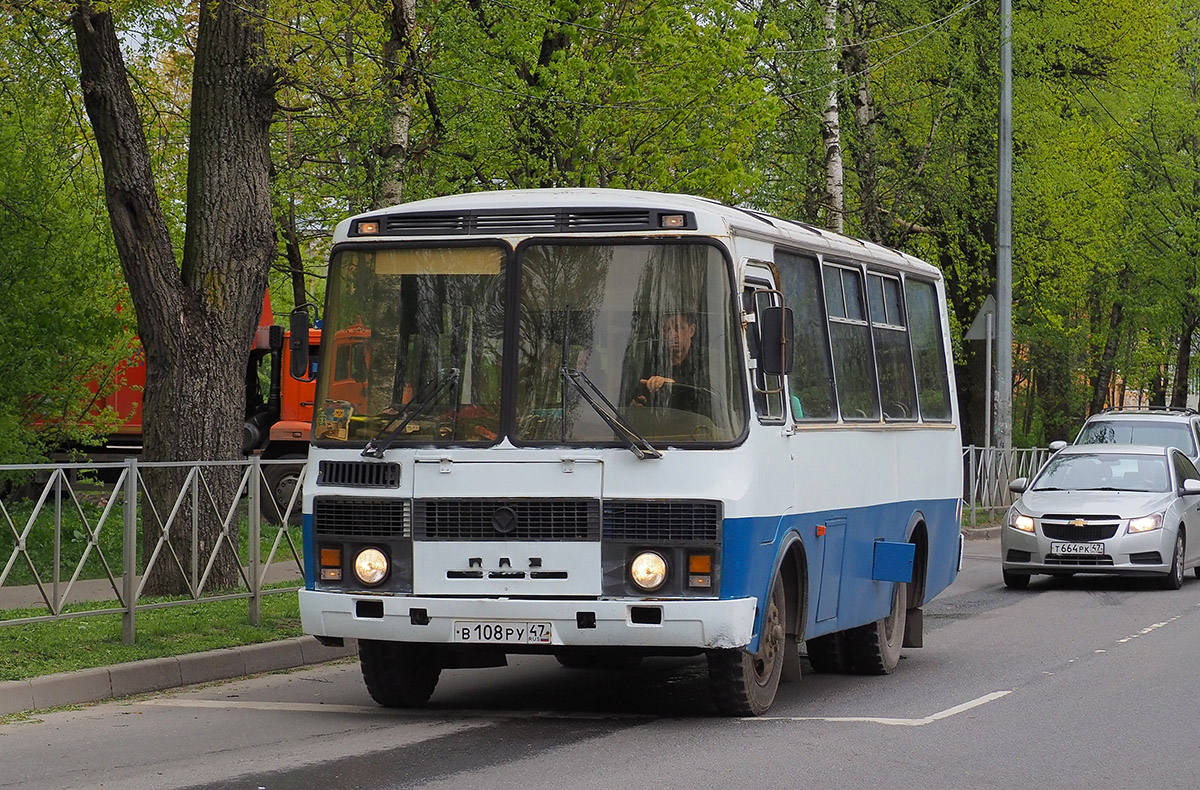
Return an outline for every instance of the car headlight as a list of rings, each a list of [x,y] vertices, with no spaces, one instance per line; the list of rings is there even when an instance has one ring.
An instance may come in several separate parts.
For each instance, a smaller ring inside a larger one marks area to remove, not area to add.
[[[1010,516],[1010,526],[1019,530],[1031,533],[1035,532],[1035,523],[1033,518],[1027,515],[1022,514],[1014,510]]]
[[[658,552],[647,551],[639,554],[635,557],[630,565],[630,578],[637,587],[645,591],[650,592],[657,590],[664,584],[667,576],[667,567],[665,559]]]
[[[387,577],[389,564],[386,555],[380,550],[376,548],[365,548],[357,554],[353,564],[355,575],[364,585],[373,586],[382,582]]]
[[[1151,531],[1162,527],[1163,517],[1162,513],[1157,513],[1146,516],[1130,519],[1128,526],[1128,533],[1138,533]]]

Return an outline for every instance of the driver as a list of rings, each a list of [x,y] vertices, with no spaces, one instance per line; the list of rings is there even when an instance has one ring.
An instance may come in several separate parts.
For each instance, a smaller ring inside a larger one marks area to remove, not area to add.
[[[681,312],[667,314],[661,325],[661,333],[668,353],[670,369],[659,372],[651,372],[639,380],[641,392],[633,397],[630,406],[644,406],[652,404],[709,415],[712,407],[707,388],[703,386],[695,355],[691,353],[696,331],[696,320],[692,315]]]

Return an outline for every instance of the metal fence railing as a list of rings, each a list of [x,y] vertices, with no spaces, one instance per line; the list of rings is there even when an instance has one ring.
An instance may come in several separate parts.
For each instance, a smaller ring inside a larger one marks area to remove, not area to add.
[[[300,584],[267,587],[268,572],[293,579],[303,575],[302,554],[290,523],[300,511],[299,485],[287,490],[288,502],[277,502],[269,485],[271,466],[287,465],[302,474],[303,464],[293,460],[266,461],[254,456],[243,461],[148,463],[130,457],[123,462],[40,465],[0,465],[0,627],[120,612],[123,617],[123,642],[134,644],[136,612],[213,600],[246,599],[249,622],[259,624],[263,595],[296,592]],[[184,594],[151,598],[146,595],[147,581],[155,573],[167,572],[183,580]],[[171,501],[152,501],[147,475],[173,476]],[[237,567],[237,581],[216,588],[214,570],[220,563]],[[232,481],[238,485],[231,501],[220,501],[219,491],[230,491]],[[15,606],[17,588],[35,601]]]
[[[1022,477],[1030,477],[1038,471],[1053,452],[1046,448],[1020,448],[1006,449],[971,445],[963,448],[964,482],[963,502],[964,514],[968,526],[975,527],[980,523],[993,524],[1000,520],[1016,498],[1009,490],[1008,485],[1012,480]]]

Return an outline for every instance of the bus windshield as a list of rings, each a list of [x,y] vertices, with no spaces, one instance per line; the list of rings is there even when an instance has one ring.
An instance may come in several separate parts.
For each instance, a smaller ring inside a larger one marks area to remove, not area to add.
[[[324,338],[353,337],[358,343],[354,360],[338,361],[347,349],[329,348],[332,361],[319,371],[314,441],[368,443],[372,455],[397,444],[492,444],[501,438],[503,425],[510,425],[514,444],[619,445],[631,435],[650,443],[708,445],[737,441],[745,430],[746,409],[728,264],[716,245],[673,241],[669,243],[529,243],[518,250],[519,291],[514,338],[505,338],[507,250],[498,246],[343,249],[331,261]],[[515,366],[515,403],[502,404],[503,368]]]
[[[347,249],[336,252],[331,261],[323,339],[327,346],[345,335],[361,341],[352,346],[332,348],[333,363],[319,369],[313,437],[315,441],[361,443],[399,428],[389,443],[493,444],[499,436],[506,250],[498,246],[465,246],[461,247]]]
[[[655,444],[727,443],[741,436],[746,418],[742,379],[736,350],[728,266],[717,248],[705,243],[654,244],[538,243],[522,247],[517,364],[516,443],[612,443],[615,432],[598,412],[607,409],[638,435]],[[595,398],[568,383],[568,376],[581,373]]]

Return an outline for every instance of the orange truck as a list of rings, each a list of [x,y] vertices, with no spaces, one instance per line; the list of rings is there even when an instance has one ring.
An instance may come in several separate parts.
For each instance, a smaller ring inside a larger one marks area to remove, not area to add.
[[[296,380],[285,373],[289,368],[291,353],[289,330],[275,324],[269,296],[264,299],[263,309],[246,366],[246,408],[243,432],[243,452],[247,455],[258,454],[264,459],[296,459],[296,465],[271,464],[263,467],[264,484],[263,493],[275,497],[280,513],[286,510],[305,458],[311,433],[315,381]],[[118,423],[108,436],[105,449],[92,455],[96,457],[115,453],[123,456],[140,452],[142,442],[142,394],[145,383],[145,359],[139,344],[133,354],[114,371],[115,386],[103,399],[98,397],[95,412],[110,408]],[[309,329],[309,353],[315,357],[320,343],[321,329]],[[278,516],[265,496],[261,511],[265,517],[275,522]],[[293,508],[298,523],[300,508],[298,502]]]

